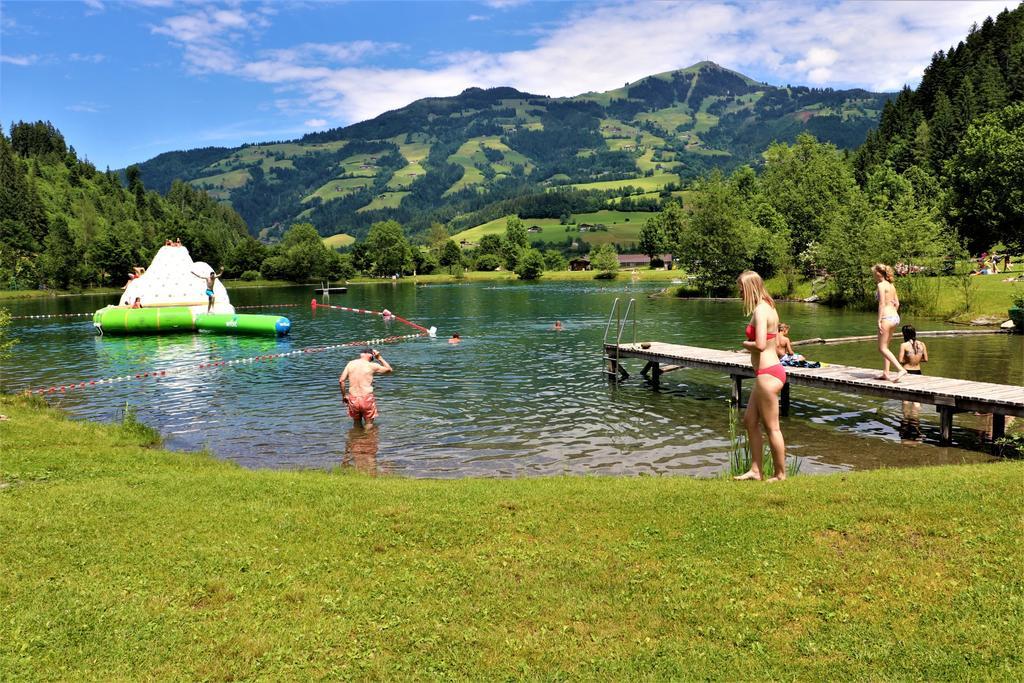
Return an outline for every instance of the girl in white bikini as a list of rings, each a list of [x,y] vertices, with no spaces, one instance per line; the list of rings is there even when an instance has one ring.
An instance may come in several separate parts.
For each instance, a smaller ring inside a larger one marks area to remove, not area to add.
[[[878,304],[878,348],[884,360],[883,371],[876,379],[889,380],[895,383],[899,382],[907,373],[889,347],[892,331],[900,324],[900,318],[898,313],[899,303],[898,295],[893,284],[894,274],[892,267],[879,263],[872,266],[872,273],[877,284],[876,297]],[[890,378],[889,373],[891,364],[898,368],[898,373],[895,378]]]

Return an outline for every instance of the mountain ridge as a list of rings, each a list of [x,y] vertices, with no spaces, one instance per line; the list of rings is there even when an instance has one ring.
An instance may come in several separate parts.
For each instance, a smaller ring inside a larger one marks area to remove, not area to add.
[[[656,208],[659,192],[678,190],[680,184],[713,168],[727,169],[759,161],[759,154],[773,141],[789,142],[804,130],[846,149],[860,145],[892,93],[768,85],[706,60],[685,68],[650,75],[608,91],[560,97],[533,94],[510,87],[467,88],[456,96],[423,98],[365,121],[310,133],[292,141],[166,152],[139,165],[146,186],[165,192],[175,178],[183,180],[232,205],[246,220],[252,232],[269,238],[294,221],[311,221],[322,234],[364,234],[373,221],[393,218],[419,231],[435,221],[453,226],[497,203],[569,185],[586,193],[589,184],[664,178],[660,187],[645,187],[644,200]]]

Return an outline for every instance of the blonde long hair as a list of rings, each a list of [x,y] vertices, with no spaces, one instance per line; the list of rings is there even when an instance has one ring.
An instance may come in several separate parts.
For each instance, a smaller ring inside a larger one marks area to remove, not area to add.
[[[872,271],[882,275],[883,279],[891,283],[894,281],[895,273],[891,266],[881,263],[877,263],[872,266]]]
[[[767,303],[774,308],[775,304],[774,300],[765,287],[764,282],[760,275],[756,271],[746,270],[740,274],[737,281],[744,305],[745,314],[751,314],[759,303],[763,301]]]

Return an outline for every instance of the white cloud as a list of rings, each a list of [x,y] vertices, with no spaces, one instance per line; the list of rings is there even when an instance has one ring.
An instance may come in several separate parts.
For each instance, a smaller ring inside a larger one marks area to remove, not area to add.
[[[187,65],[196,72],[212,71],[270,84],[279,95],[276,105],[290,113],[350,122],[365,119],[422,97],[452,95],[470,86],[488,87],[507,85],[533,93],[561,96],[611,89],[650,74],[671,70],[707,59],[739,71],[766,74],[772,82],[892,90],[917,79],[933,53],[961,40],[972,23],[1003,10],[1003,2],[902,2],[868,3],[841,1],[820,6],[772,1],[736,5],[723,2],[580,4],[560,24],[540,32],[531,44],[506,52],[454,52],[429,55],[414,67],[390,68],[360,64],[368,56],[395,50],[400,46],[363,41],[337,44],[307,43],[284,49],[245,55],[246,39],[269,25],[268,14],[241,4],[229,11],[199,10],[169,18],[153,31],[168,36],[183,47]],[[511,4],[499,1],[485,4],[504,8]]]
[[[98,113],[108,106],[87,101],[74,104],[66,107],[67,110],[82,113]]]
[[[467,17],[467,22],[476,22],[487,21],[491,18],[489,16],[483,15],[472,14]]]
[[[327,120],[322,118],[315,118],[304,121],[304,125],[310,128],[321,128],[327,125]]]
[[[83,0],[83,2],[88,8],[97,12],[101,12],[105,10],[105,6],[103,0]]]
[[[77,62],[85,62],[97,64],[106,60],[106,55],[98,53],[90,54],[70,53],[69,60]]]
[[[483,0],[483,4],[494,9],[506,9],[525,4],[530,0]]]
[[[23,55],[6,55],[0,54],[0,63],[5,63],[20,66],[28,66],[34,64],[39,60],[39,56],[35,54]]]

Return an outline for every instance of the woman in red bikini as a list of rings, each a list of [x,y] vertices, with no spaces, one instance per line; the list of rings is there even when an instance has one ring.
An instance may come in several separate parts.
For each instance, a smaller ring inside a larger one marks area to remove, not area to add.
[[[761,480],[763,475],[762,465],[763,437],[759,427],[763,424],[767,434],[773,457],[774,475],[767,481],[780,481],[786,479],[785,458],[785,445],[779,422],[779,395],[786,382],[786,374],[777,354],[775,338],[779,328],[779,318],[773,299],[767,291],[759,274],[749,270],[743,272],[737,280],[746,313],[751,315],[751,320],[746,329],[746,340],[742,345],[750,352],[752,366],[756,372],[755,381],[744,416],[744,422],[747,430],[752,462],[749,472],[734,478],[738,480]]]

